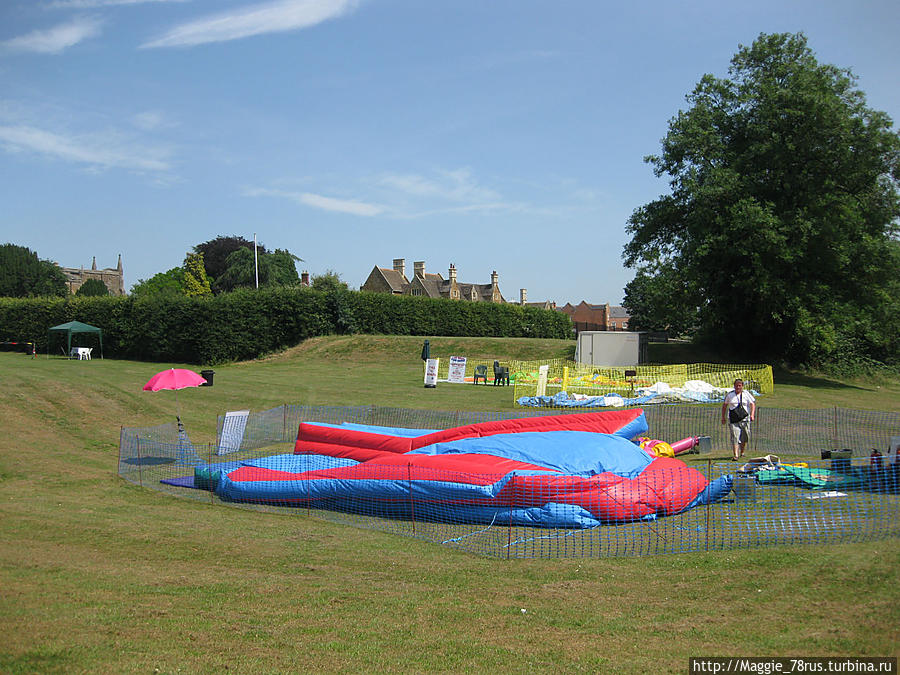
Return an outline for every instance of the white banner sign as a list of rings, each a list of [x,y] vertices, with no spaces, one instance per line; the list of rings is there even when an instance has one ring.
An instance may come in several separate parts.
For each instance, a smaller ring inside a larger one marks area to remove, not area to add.
[[[226,412],[224,419],[223,426],[217,449],[217,455],[221,455],[226,454],[240,450],[243,437],[247,421],[249,414],[249,410]]]
[[[539,368],[539,372],[536,395],[539,396],[545,396],[546,392],[548,379],[549,365],[541,365]]]
[[[436,387],[438,370],[439,359],[428,359],[426,363],[424,383],[425,387],[430,388]]]
[[[453,383],[464,383],[465,381],[466,357],[451,356],[449,367],[448,382]]]

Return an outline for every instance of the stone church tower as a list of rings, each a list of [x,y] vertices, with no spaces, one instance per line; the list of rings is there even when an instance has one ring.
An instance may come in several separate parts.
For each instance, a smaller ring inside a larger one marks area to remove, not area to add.
[[[120,296],[125,294],[125,289],[121,254],[119,254],[116,268],[107,268],[98,270],[95,257],[93,257],[91,269],[87,270],[83,267],[79,268],[68,268],[59,266],[66,277],[69,292],[73,294],[89,279],[98,279],[106,285],[112,295]]]

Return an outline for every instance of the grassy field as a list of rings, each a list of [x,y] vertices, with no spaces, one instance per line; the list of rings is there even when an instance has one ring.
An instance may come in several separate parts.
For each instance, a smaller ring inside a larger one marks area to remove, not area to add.
[[[900,548],[896,539],[843,545],[783,547],[637,559],[492,561],[418,541],[302,517],[214,506],[135,487],[116,476],[118,429],[173,421],[174,392],[142,392],[141,387],[158,369],[179,365],[106,360],[82,362],[0,353],[0,543],[0,673],[68,673],[489,672],[686,672],[690,655],[898,655],[900,640]],[[465,386],[422,387],[421,338],[358,336],[314,339],[288,352],[257,361],[216,367],[215,386],[178,392],[178,406],[195,442],[214,441],[216,414],[235,409],[263,410],[284,403],[343,405],[366,404],[429,409],[512,410],[511,389]],[[776,392],[760,405],[900,410],[897,383],[848,383],[776,373]],[[472,358],[551,358],[571,354],[571,342],[432,338],[434,355],[463,354]],[[652,354],[664,361],[675,351]]]

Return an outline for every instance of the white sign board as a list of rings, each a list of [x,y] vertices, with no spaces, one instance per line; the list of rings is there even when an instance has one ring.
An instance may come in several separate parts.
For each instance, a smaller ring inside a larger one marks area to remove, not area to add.
[[[428,359],[426,362],[424,386],[428,388],[432,388],[436,387],[438,370],[439,359]]]
[[[466,357],[451,356],[449,367],[448,382],[453,383],[464,383],[465,381]]]
[[[539,368],[539,372],[536,395],[539,396],[545,396],[546,392],[549,368],[549,365],[541,365]]]
[[[221,455],[226,454],[240,450],[243,437],[247,421],[250,411],[248,410],[226,412],[224,419],[223,426],[217,449],[217,455]]]
[[[898,453],[900,453],[900,436],[891,436],[890,451],[889,456],[887,459],[887,464],[894,464],[898,463]]]

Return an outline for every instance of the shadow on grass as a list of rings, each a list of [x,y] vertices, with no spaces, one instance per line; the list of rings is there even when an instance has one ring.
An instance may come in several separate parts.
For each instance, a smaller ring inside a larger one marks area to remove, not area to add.
[[[666,365],[692,363],[728,363],[732,362],[705,348],[697,346],[689,342],[679,342],[672,341],[665,343],[656,343],[652,342],[648,344],[648,361],[653,364]]]
[[[668,343],[649,343],[648,348],[648,359],[651,363],[658,364],[702,363],[725,364],[740,362],[728,357],[715,353],[709,349],[686,342],[670,342]],[[845,381],[839,381],[823,375],[804,373],[790,370],[781,365],[773,364],[773,376],[777,385],[792,385],[824,391],[870,391],[872,387]]]
[[[791,385],[811,388],[812,389],[841,391],[842,390],[851,390],[868,391],[868,388],[850,383],[836,381],[823,376],[819,376],[791,371],[779,366],[773,366],[773,376],[776,382],[780,385]]]

